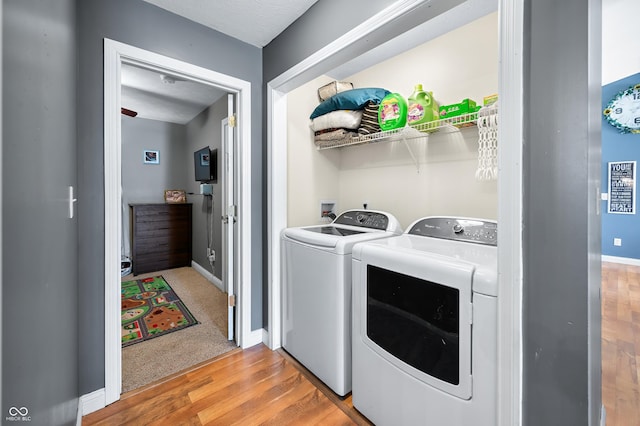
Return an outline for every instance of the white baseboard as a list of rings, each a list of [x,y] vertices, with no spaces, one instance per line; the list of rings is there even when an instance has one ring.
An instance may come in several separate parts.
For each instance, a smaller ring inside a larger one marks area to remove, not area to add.
[[[226,293],[226,290],[221,280],[216,277],[209,271],[203,267],[199,264],[192,260],[191,265],[193,269],[194,269],[209,281],[212,283],[222,291]]]
[[[619,257],[614,256],[602,255],[602,261],[607,262],[623,264],[638,266],[640,266],[640,259]]]
[[[104,388],[102,388],[85,395],[81,396],[79,402],[78,414],[80,421],[77,425],[81,425],[81,420],[82,416],[86,415],[99,410],[106,407],[106,393]]]
[[[242,342],[242,348],[245,349],[249,348],[258,344],[263,343],[264,329],[257,329],[259,330],[254,330],[250,332]]]

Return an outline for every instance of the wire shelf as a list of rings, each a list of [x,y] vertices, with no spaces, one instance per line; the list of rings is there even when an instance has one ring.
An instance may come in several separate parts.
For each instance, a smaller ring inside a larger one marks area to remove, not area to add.
[[[410,140],[408,139],[428,138],[429,134],[440,131],[454,131],[460,128],[473,126],[477,123],[479,111],[454,117],[435,120],[427,123],[423,123],[413,126],[406,126],[403,128],[379,132],[367,135],[360,135],[356,137],[325,141],[315,141],[318,150],[330,149],[385,141]]]

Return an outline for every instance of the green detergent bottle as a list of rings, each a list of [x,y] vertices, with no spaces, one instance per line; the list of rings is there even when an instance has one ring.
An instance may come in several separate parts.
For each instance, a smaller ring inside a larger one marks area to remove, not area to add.
[[[422,84],[416,84],[414,91],[408,99],[408,105],[407,122],[411,127],[423,123],[430,122],[439,118],[439,108],[438,104],[433,97],[432,92],[427,92],[423,90]]]
[[[380,127],[383,131],[397,129],[405,126],[407,121],[407,102],[399,93],[390,93],[381,100],[378,112],[378,120]]]

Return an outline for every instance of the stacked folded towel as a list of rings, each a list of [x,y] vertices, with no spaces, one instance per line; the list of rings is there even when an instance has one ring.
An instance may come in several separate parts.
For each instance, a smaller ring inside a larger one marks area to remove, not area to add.
[[[380,131],[377,119],[378,104],[390,91],[380,88],[361,88],[344,91],[336,94],[318,105],[310,116],[311,122],[310,126],[314,133],[314,141],[317,146],[324,146],[339,142],[346,142],[350,139],[356,137],[360,134],[364,135]]]

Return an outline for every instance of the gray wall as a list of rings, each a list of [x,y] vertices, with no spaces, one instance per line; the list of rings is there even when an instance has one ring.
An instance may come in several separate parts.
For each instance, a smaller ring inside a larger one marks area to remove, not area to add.
[[[3,40],[2,49],[3,75],[2,122],[3,175],[2,270],[2,339],[2,405],[0,413],[3,424],[16,423],[7,421],[10,407],[27,407],[33,425],[60,425],[75,424],[78,401],[78,368],[77,312],[78,302],[77,251],[77,221],[68,217],[68,185],[76,185],[76,89],[75,1],[71,0],[48,2],[33,0],[4,0],[2,22]]]
[[[227,96],[225,95],[213,105],[206,109],[186,125],[187,143],[187,149],[190,153],[189,162],[190,169],[187,189],[195,194],[199,194],[199,182],[195,182],[194,175],[193,157],[192,153],[206,146],[218,150],[218,182],[213,184],[213,198],[199,195],[190,195],[190,201],[194,204],[193,213],[193,249],[192,258],[197,263],[214,274],[217,278],[222,279],[223,266],[225,259],[225,254],[222,249],[221,209],[222,197],[222,169],[221,120],[227,116]],[[206,255],[207,241],[207,230],[213,228],[212,248],[216,251],[215,268],[211,267]],[[211,213],[213,217],[213,225],[211,225]]]
[[[342,0],[323,0],[317,2],[304,14],[264,48],[264,81],[267,82],[289,69],[304,59],[335,40],[389,5],[389,1],[379,0],[359,0],[346,2]]]
[[[540,0],[526,2],[525,60],[524,93],[525,105],[524,185],[524,292],[523,296],[524,390],[524,426],[553,425],[597,425],[601,398],[600,368],[600,301],[598,294],[600,283],[600,219],[596,212],[599,189],[600,119],[600,2]],[[589,406],[590,392],[593,405]]]
[[[130,221],[130,214],[129,204],[142,203],[164,203],[164,189],[186,189],[188,166],[187,160],[189,157],[185,142],[186,136],[186,127],[182,125],[140,118],[133,118],[123,115],[121,119],[122,154],[122,191],[123,209],[122,213],[123,237],[123,253],[131,258]],[[144,164],[142,155],[145,150],[159,151],[159,164]]]
[[[122,147],[122,177],[123,197],[126,203],[164,203],[164,189],[187,189],[188,161],[192,157],[188,151],[186,144],[186,127],[183,125],[139,118],[132,118],[123,116],[121,121]],[[159,164],[144,164],[143,159],[143,150],[159,150]]]
[[[200,66],[250,81],[252,85],[252,202],[253,213],[252,234],[252,329],[262,328],[262,194],[263,190],[262,173],[262,54],[261,50],[158,8],[140,0],[83,0],[77,2],[78,24],[78,109],[79,211],[80,253],[78,258],[80,282],[84,283],[79,289],[80,383],[80,394],[86,394],[104,386],[104,337],[93,328],[104,324],[104,281],[95,277],[104,277],[104,171],[102,166],[103,146],[103,38],[108,38],[185,61]]]

